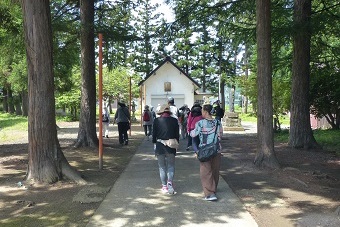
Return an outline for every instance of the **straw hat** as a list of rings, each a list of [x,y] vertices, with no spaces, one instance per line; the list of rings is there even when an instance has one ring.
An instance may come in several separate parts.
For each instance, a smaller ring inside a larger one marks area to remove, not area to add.
[[[157,113],[158,115],[162,114],[166,112],[171,113],[170,108],[168,104],[165,104],[161,105],[161,106],[158,112]]]

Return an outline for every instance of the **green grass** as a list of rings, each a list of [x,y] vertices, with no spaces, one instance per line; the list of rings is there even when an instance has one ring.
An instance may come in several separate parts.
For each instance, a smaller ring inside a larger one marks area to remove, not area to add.
[[[28,124],[27,117],[19,116],[14,115],[6,113],[0,113],[0,130],[5,130],[3,131],[10,130],[26,130],[26,132],[28,128]]]
[[[313,133],[316,140],[325,150],[333,152],[340,156],[340,130],[334,130],[328,129],[330,130],[314,130]]]
[[[336,153],[339,157],[340,155],[340,130],[334,130],[330,129],[326,130],[317,129],[319,130],[314,130],[313,133],[314,137],[318,144],[322,146],[324,150],[334,153]],[[281,132],[277,133],[275,133],[275,141],[288,143],[289,137],[289,131],[287,130],[282,130]]]
[[[255,123],[257,122],[257,118],[255,114],[253,113],[249,113],[245,114],[243,113],[239,113],[239,117],[241,120],[241,122],[251,122]]]
[[[249,113],[245,114],[243,113],[239,113],[239,117],[241,118],[242,122],[251,122],[255,123],[257,122],[257,118],[255,114],[256,113]],[[283,125],[288,125],[290,124],[290,120],[288,115],[281,115],[279,119],[282,126]]]

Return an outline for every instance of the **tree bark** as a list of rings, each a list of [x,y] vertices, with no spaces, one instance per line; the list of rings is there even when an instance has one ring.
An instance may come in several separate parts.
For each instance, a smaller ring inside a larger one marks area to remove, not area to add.
[[[256,0],[257,38],[257,66],[258,70],[257,75],[258,104],[257,119],[257,134],[258,138],[257,143],[257,150],[254,164],[258,167],[279,168],[279,164],[276,158],[274,151],[273,123],[272,94],[272,85],[271,52],[271,43],[270,26],[271,22],[270,11],[270,0]]]
[[[81,48],[81,58],[82,62],[81,71],[82,82],[81,87],[81,104],[80,113],[79,128],[77,140],[74,147],[99,147],[99,142],[96,131],[96,87],[95,70],[94,27],[94,0],[81,0],[80,4],[81,32],[80,36]]]
[[[289,145],[295,148],[303,148],[307,149],[317,147],[319,147],[313,135],[310,123],[309,88],[310,90],[310,51],[311,29],[310,25],[311,9],[311,0],[294,0],[294,13],[293,17],[294,23],[293,52],[292,81],[291,106]]]
[[[14,102],[13,95],[12,91],[11,86],[8,86],[7,93],[8,110],[9,113],[14,114],[15,112]]]
[[[21,92],[22,102],[22,115],[24,116],[28,116],[28,96],[27,91],[23,91]]]
[[[26,180],[30,180],[41,183],[52,183],[61,179],[63,175],[81,183],[85,182],[76,171],[68,171],[70,167],[61,150],[57,136],[55,116],[54,82],[52,53],[52,39],[51,22],[49,0],[43,0],[39,1],[31,0],[24,0],[22,4],[24,19],[25,40],[28,72],[28,93],[29,99],[28,122],[28,168],[26,176]]]
[[[245,80],[248,80],[249,74],[249,60],[248,45],[245,45],[244,63],[245,67]],[[243,113],[247,114],[248,112],[248,98],[247,96],[243,96],[242,101],[242,113]]]
[[[21,101],[22,103],[21,98],[19,94],[18,96],[16,96],[13,98],[15,106],[15,111],[16,115],[20,116],[21,114],[22,116]]]
[[[8,99],[7,90],[4,86],[3,91],[3,110],[6,114],[8,111]]]

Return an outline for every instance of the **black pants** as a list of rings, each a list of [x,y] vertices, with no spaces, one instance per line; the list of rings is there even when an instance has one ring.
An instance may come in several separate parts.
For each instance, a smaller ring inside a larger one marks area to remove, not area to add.
[[[127,145],[128,141],[128,134],[127,132],[129,128],[129,122],[119,122],[118,125],[119,139],[119,143],[122,144],[125,142]]]
[[[152,134],[152,125],[143,125],[145,136],[151,136]]]

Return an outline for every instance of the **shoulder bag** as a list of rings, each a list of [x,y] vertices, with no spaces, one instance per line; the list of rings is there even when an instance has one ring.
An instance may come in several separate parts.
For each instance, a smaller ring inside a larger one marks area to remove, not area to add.
[[[198,148],[197,157],[200,162],[206,162],[210,160],[212,158],[217,155],[219,149],[219,145],[218,142],[215,142],[215,138],[217,133],[218,125],[219,125],[217,120],[216,128],[214,134],[214,138],[212,143],[204,145]]]

